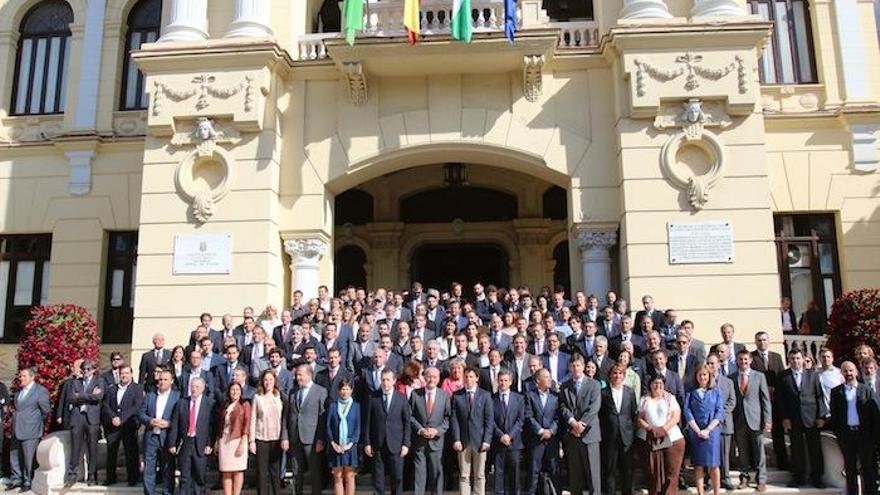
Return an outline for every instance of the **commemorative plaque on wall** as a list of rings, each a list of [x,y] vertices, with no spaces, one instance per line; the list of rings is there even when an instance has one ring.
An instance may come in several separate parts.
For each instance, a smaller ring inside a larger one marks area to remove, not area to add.
[[[173,258],[173,275],[198,274],[227,274],[231,273],[232,253],[232,234],[202,234],[186,235],[180,234],[175,236]]]
[[[734,263],[734,244],[731,221],[716,221],[714,222],[684,223],[668,223],[668,236],[669,260],[670,264],[725,263]]]

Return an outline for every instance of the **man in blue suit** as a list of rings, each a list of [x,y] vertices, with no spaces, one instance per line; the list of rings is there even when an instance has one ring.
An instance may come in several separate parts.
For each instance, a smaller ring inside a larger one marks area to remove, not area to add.
[[[675,337],[676,352],[671,356],[669,363],[669,368],[678,375],[683,383],[685,393],[691,390],[695,385],[695,378],[694,374],[697,367],[704,363],[703,361],[691,344],[691,337],[686,331],[679,331]]]
[[[190,395],[190,384],[193,379],[200,378],[205,382],[206,387],[205,394],[209,396],[213,395],[215,388],[214,381],[214,377],[212,373],[204,370],[202,367],[202,353],[198,350],[194,350],[190,352],[189,359],[190,366],[186,368],[182,371],[178,385],[178,390],[182,398],[188,398]]]
[[[452,411],[453,415],[451,427],[453,444],[453,449],[458,454],[460,477],[460,493],[485,493],[485,468],[487,453],[491,445],[494,428],[493,424],[494,420],[492,398],[490,393],[478,387],[480,373],[474,368],[468,368],[465,372],[465,387],[454,394],[452,401]]]
[[[571,355],[561,350],[561,344],[559,335],[555,333],[551,333],[547,338],[547,349],[543,356],[543,367],[550,371],[552,380],[558,387],[567,380],[569,373],[569,362]]]
[[[365,454],[372,459],[372,474],[375,493],[380,494],[386,493],[386,469],[390,472],[391,490],[392,495],[402,495],[403,489],[404,459],[409,452],[411,437],[410,419],[411,415],[407,397],[394,389],[396,374],[391,368],[385,368],[381,374],[381,388],[370,396],[366,409],[366,421],[363,430],[364,434]]]
[[[659,374],[665,378],[665,390],[675,396],[680,405],[684,404],[685,393],[682,381],[677,373],[667,369],[668,356],[665,350],[661,348],[652,353],[652,364],[646,371],[642,386],[643,394],[648,394],[649,386],[652,377]]]
[[[225,348],[225,362],[213,368],[214,394],[215,397],[224,397],[227,389],[234,379],[234,371],[236,367],[244,365],[239,360],[239,350],[236,345],[231,344]]]
[[[177,455],[180,474],[180,493],[184,495],[201,495],[205,493],[207,457],[211,455],[216,432],[215,427],[216,423],[213,419],[214,402],[206,393],[206,381],[200,377],[195,377],[190,382],[190,396],[180,400],[174,410],[167,439],[170,454]]]
[[[501,370],[498,375],[498,391],[493,397],[493,459],[495,474],[495,491],[496,495],[507,493],[506,481],[510,480],[511,493],[520,494],[520,466],[521,452],[523,448],[522,434],[525,420],[525,400],[522,394],[511,391],[512,375],[508,370]]]
[[[143,482],[145,495],[153,495],[162,491],[156,489],[157,469],[165,494],[170,495],[174,493],[173,463],[170,455],[166,447],[167,434],[171,424],[172,415],[181,394],[172,388],[173,380],[173,373],[165,369],[157,373],[155,381],[157,389],[146,396],[139,413],[139,421],[146,427],[143,434],[144,462]]]
[[[557,394],[550,390],[551,382],[550,372],[542,368],[535,373],[537,390],[528,393],[526,421],[528,436],[527,445],[531,453],[531,464],[528,472],[527,493],[531,495],[537,493],[539,480],[542,475],[551,480],[558,474],[558,454],[559,450],[558,427],[558,411],[559,400]]]

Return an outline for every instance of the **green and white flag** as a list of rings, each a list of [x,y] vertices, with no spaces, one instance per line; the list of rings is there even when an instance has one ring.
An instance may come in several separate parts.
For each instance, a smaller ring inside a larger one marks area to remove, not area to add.
[[[364,26],[364,0],[344,0],[342,16],[343,16],[343,31],[347,42],[350,46],[354,44],[357,32],[362,31]]]
[[[465,42],[470,42],[472,37],[472,12],[470,0],[454,0],[452,13],[451,28],[453,38]]]

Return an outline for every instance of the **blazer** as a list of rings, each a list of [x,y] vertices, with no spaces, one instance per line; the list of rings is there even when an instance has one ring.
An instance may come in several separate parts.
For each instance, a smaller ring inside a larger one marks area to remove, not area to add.
[[[557,375],[550,378],[558,384],[560,384],[568,379],[569,371],[570,354],[558,350],[557,358],[558,356],[557,369]],[[543,367],[550,370],[550,355],[546,353],[542,357],[543,363]]]
[[[748,386],[744,394],[739,384],[739,370],[730,373],[729,378],[733,382],[737,403],[733,414],[736,423],[744,422],[747,427],[753,431],[762,431],[765,424],[772,422],[772,407],[766,379],[762,373],[752,370],[748,371]]]
[[[283,324],[275,327],[272,331],[272,337],[277,348],[286,356],[291,352],[292,348],[290,339],[293,333],[294,325],[292,321],[287,331],[286,339],[282,338],[283,330]]]
[[[124,426],[129,427],[137,427],[138,423],[138,414],[141,408],[144,398],[143,388],[137,383],[131,382],[126,388],[123,394],[121,402],[117,402],[118,385],[113,385],[109,387],[105,393],[102,408],[103,421],[105,433],[116,431]],[[115,417],[119,417],[122,425],[118,428],[113,426],[111,420]]]
[[[499,332],[494,334],[490,333],[490,345],[492,349],[496,349],[500,351],[503,357],[512,345],[512,337],[502,332]]]
[[[559,395],[549,390],[548,389],[546,403],[542,408],[539,391],[529,392],[526,396],[527,399],[526,404],[527,411],[525,415],[525,422],[527,429],[531,434],[528,437],[531,445],[538,444],[540,440],[537,435],[540,430],[545,429],[551,432],[553,437],[557,436],[559,426],[558,419]]]
[[[476,387],[473,397],[472,405],[468,403],[468,393],[466,389],[461,389],[452,396],[452,421],[451,426],[453,442],[457,441],[462,443],[465,448],[469,447],[475,450],[480,450],[483,443],[491,446],[494,429],[493,424],[493,405],[491,393]]]
[[[352,345],[352,362],[354,369],[354,373],[359,375],[361,369],[370,365],[370,360],[372,357],[374,352],[378,347],[378,343],[373,340],[367,340],[365,343],[355,340]]]
[[[766,362],[760,352],[756,350],[751,352],[752,360],[751,368],[757,371],[764,373],[769,388],[776,389],[780,375],[785,371],[785,365],[782,357],[778,352],[768,351],[768,362]]]
[[[391,454],[399,455],[402,446],[409,448],[411,441],[411,417],[410,406],[405,395],[393,389],[390,406],[386,409],[384,402],[384,395],[382,389],[370,394],[365,412],[366,418],[363,433],[364,437],[363,442],[375,449],[386,447]]]
[[[609,339],[615,338],[617,336],[621,334],[621,326],[619,322],[612,320],[610,323],[610,328],[606,326],[606,320],[601,319],[596,323],[597,327],[597,335],[602,335]]]
[[[880,421],[880,414],[873,390],[864,383],[858,383],[856,390],[856,406],[862,433],[869,439],[875,438],[878,431],[878,421]],[[848,429],[847,419],[848,415],[848,408],[845,395],[845,383],[832,389],[830,395],[830,428],[840,439]]]
[[[410,398],[412,441],[414,448],[423,448],[430,451],[438,451],[443,449],[444,437],[450,425],[450,402],[448,394],[438,387],[434,389],[434,403],[430,415],[427,410],[427,389],[423,388],[413,391]],[[436,437],[428,440],[417,433],[424,428],[435,428],[439,433]]]
[[[776,401],[777,407],[782,408],[779,412],[782,418],[790,420],[795,428],[813,428],[817,419],[825,419],[829,414],[824,399],[823,391],[819,379],[819,374],[814,371],[803,370],[801,376],[801,385],[797,388],[793,369],[787,369],[780,376],[777,391],[780,400]]]
[[[685,424],[687,424],[691,421],[695,421],[698,426],[702,428],[706,427],[713,420],[723,421],[725,413],[723,395],[721,391],[717,388],[708,388],[701,400],[696,389],[690,391],[687,396],[682,411]]]
[[[223,363],[212,368],[213,379],[215,388],[214,393],[214,397],[220,398],[225,396],[226,391],[234,378],[229,372],[234,372],[235,366],[243,366],[243,363],[237,362],[233,365],[225,361]]]
[[[519,389],[519,385],[520,381],[525,381],[531,374],[528,367],[528,362],[532,355],[525,353],[522,362],[522,366],[518,370],[516,360],[513,355],[508,355],[505,359],[502,364],[503,367],[511,371],[513,384],[512,388],[516,391],[523,393],[525,391]]]
[[[84,379],[80,378],[72,382],[66,406],[72,413],[80,409],[81,406],[85,406],[85,414],[88,424],[93,425],[100,425],[101,405],[104,395],[106,385],[103,379],[98,376],[94,376],[89,382],[88,386],[86,389]]]
[[[734,384],[727,376],[718,375],[716,386],[722,394],[722,399],[724,403],[724,418],[721,423],[721,433],[725,435],[734,435],[734,429],[733,412],[737,404],[737,397],[734,388]]]
[[[287,401],[286,408],[282,421],[281,438],[288,439],[291,445],[312,445],[319,441],[323,441],[325,432],[327,390],[313,382],[305,394],[301,406],[299,400],[299,390],[291,393]]]
[[[340,427],[341,421],[338,412],[339,402],[335,400],[331,400],[327,409],[325,429],[326,427],[325,437],[328,443],[332,441],[338,444],[343,445],[350,443],[357,444],[360,440],[362,435],[361,428],[361,412],[359,404],[353,400],[346,416],[346,421],[348,436],[345,444],[341,444],[340,433]]]
[[[633,332],[629,337],[629,340],[632,344],[636,357],[641,357],[648,346],[644,337]],[[609,352],[615,359],[620,354],[623,341],[623,334],[618,334],[609,339]]]
[[[661,309],[654,308],[651,314],[651,319],[652,319],[654,328],[659,328],[665,319],[664,313]],[[634,332],[641,333],[640,324],[642,317],[648,312],[643,309],[637,312],[635,317],[633,321],[634,323]]]
[[[67,405],[72,392],[71,391],[73,384],[78,378],[71,376],[63,381],[60,385],[60,391],[58,399],[55,406],[55,419],[56,421],[60,420],[61,429],[70,429],[70,411]]]
[[[157,361],[155,354],[155,349],[143,353],[140,361],[138,377],[136,381],[145,387],[155,387],[155,381],[154,374],[156,366],[160,364],[167,364],[171,358],[171,351],[167,349],[162,349],[160,352],[160,359]]]
[[[580,392],[577,393],[575,379],[571,379],[563,385],[560,395],[560,415],[564,425],[568,424],[571,419],[582,422],[586,425],[586,430],[581,438],[582,443],[588,444],[600,442],[602,438],[598,418],[601,400],[600,385],[598,381],[583,377]]]
[[[602,358],[601,365],[596,355],[594,354],[591,359],[595,363],[597,364],[597,377],[603,380],[607,380],[611,369],[615,364],[616,361],[607,354]]]
[[[150,421],[156,417],[156,410],[158,394],[155,390],[145,396],[138,414],[139,421],[144,427],[144,445],[147,445],[146,438],[153,433],[149,425]],[[180,397],[179,392],[172,388],[169,392],[169,397],[164,409],[161,414],[161,419],[168,421],[172,420],[173,414]],[[161,445],[167,445],[167,435],[170,428],[164,429],[160,429],[159,437]]]
[[[327,390],[329,401],[335,401],[338,397],[338,389],[339,383],[346,379],[352,381],[353,377],[350,371],[340,364],[335,376],[331,381],[329,368],[321,369],[315,376],[314,381]],[[287,376],[290,376],[289,371]]]
[[[617,442],[628,450],[633,443],[635,436],[638,413],[638,407],[634,391],[628,385],[623,387],[620,411],[615,407],[612,391],[609,385],[601,391],[601,403],[599,413],[599,423],[601,427],[603,442]]]
[[[675,396],[680,406],[684,403],[685,397],[685,389],[682,381],[677,373],[667,368],[664,373],[665,385],[665,390]],[[657,373],[657,369],[652,366],[645,371],[645,376],[642,382],[642,394],[644,395],[649,392],[651,378]]]
[[[508,403],[506,407],[501,400],[501,392],[497,393],[492,396],[492,409],[493,413],[492,434],[494,448],[498,449],[521,450],[523,446],[522,434],[525,423],[526,405],[525,396],[514,391],[510,390],[508,393]],[[505,433],[512,439],[511,446],[505,446],[500,443],[500,439]]]
[[[690,391],[695,385],[695,378],[694,373],[697,367],[704,363],[693,348],[690,348],[685,358],[685,364],[684,377],[682,381],[685,392]],[[679,374],[679,355],[677,351],[669,357],[668,368],[677,374]]]
[[[185,366],[182,372],[178,384],[178,390],[182,398],[188,398],[190,395],[189,385],[191,376],[192,375],[190,366]],[[204,393],[210,397],[213,397],[216,389],[214,375],[210,372],[202,370],[199,375],[205,382],[205,389]]]
[[[213,420],[214,408],[214,401],[204,392],[199,399],[200,403],[196,420],[195,435],[194,439],[197,457],[205,457],[205,447],[212,446],[215,439],[217,422]],[[183,441],[189,430],[189,415],[190,405],[194,398],[186,397],[178,401],[173,413],[167,439],[168,447],[177,447],[179,443]]]
[[[39,384],[34,382],[25,397],[21,399],[21,389],[17,390],[12,399],[14,410],[12,414],[12,430],[15,438],[21,440],[40,439],[43,435],[45,419],[50,412],[50,405],[49,394],[46,388]]]
[[[100,377],[104,383],[102,389],[106,389],[113,385],[117,383],[117,381],[114,377],[112,368],[100,374]]]
[[[242,398],[241,402],[235,407],[230,415],[230,426],[229,439],[238,439],[245,435],[249,434],[249,430],[251,419],[251,404]],[[219,403],[216,412],[216,420],[217,428],[216,433],[218,437],[222,436],[224,432],[226,419],[226,409],[229,403]]]

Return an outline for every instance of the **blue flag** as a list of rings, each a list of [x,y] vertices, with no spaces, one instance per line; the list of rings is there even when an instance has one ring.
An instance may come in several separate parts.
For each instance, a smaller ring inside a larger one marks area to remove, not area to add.
[[[516,0],[504,0],[504,26],[505,34],[509,42],[513,43],[517,27],[516,6]]]

